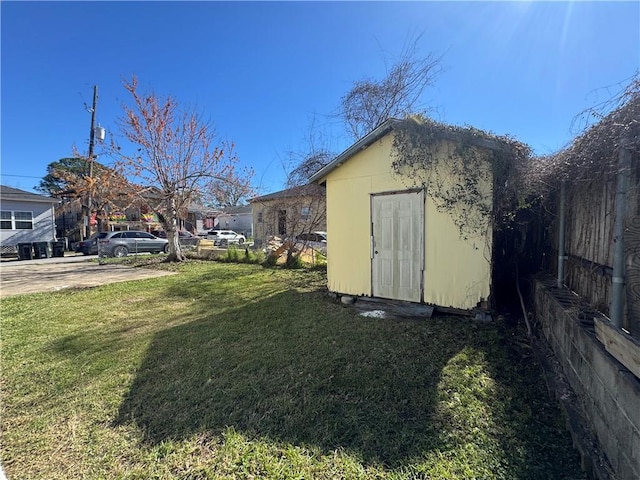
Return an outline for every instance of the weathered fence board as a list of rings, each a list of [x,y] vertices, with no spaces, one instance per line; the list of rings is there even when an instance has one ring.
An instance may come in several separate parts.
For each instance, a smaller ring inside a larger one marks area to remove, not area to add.
[[[640,342],[636,341],[630,336],[612,326],[607,320],[596,317],[594,319],[596,336],[600,342],[604,345],[606,350],[637,377],[640,379]]]
[[[615,176],[567,185],[565,248],[567,257],[564,282],[570,289],[576,292],[595,308],[608,315],[611,298],[611,269],[613,265],[614,236],[613,227],[615,219],[616,181]],[[638,165],[634,164],[631,174],[631,188],[628,193],[628,207],[625,222],[626,283],[626,316],[624,325],[636,338],[640,338],[640,203]],[[550,236],[553,244],[557,249],[558,227],[557,221]]]

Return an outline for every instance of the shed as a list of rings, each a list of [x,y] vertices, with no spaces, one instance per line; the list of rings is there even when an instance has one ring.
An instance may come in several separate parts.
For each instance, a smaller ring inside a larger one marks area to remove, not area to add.
[[[498,139],[475,129],[448,126],[429,121],[429,135],[419,138],[420,148],[411,149],[409,163],[400,159],[393,141],[404,126],[418,126],[423,123],[418,119],[397,120],[389,119],[352,145],[311,177],[311,181],[326,185],[328,248],[328,289],[335,293],[415,302],[467,310],[488,305],[492,291],[493,222],[494,206],[493,200],[494,182],[492,164],[495,152],[503,152],[503,147]],[[433,157],[429,163],[420,155],[427,150]],[[464,171],[474,172],[474,179],[464,178]]]

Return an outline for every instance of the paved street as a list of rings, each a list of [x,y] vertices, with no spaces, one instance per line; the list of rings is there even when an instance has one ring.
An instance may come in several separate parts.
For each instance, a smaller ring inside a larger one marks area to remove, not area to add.
[[[21,294],[29,293],[57,291],[69,288],[77,288],[90,287],[117,282],[150,278],[175,274],[171,272],[118,265],[100,265],[89,260],[97,258],[96,256],[67,256],[69,257],[16,261],[18,260],[0,262],[0,298]]]

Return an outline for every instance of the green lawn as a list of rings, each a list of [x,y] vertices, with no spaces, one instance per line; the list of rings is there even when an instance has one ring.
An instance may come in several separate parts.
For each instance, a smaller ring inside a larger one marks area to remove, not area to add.
[[[394,321],[357,317],[352,310],[336,303],[323,292],[324,274],[318,271],[265,269],[260,266],[194,262],[179,267],[180,275],[81,290],[7,298],[1,302],[2,408],[2,463],[9,479],[220,478],[325,479],[353,478],[512,479],[583,479],[578,460],[557,408],[549,398],[536,363],[514,340],[521,333],[505,325],[476,323],[466,318],[438,317],[431,320]]]

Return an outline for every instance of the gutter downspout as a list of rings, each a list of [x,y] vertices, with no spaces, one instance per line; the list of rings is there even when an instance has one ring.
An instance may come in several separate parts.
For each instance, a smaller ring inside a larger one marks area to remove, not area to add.
[[[628,148],[630,141],[626,138],[621,140],[618,159],[618,166],[616,196],[614,227],[614,239],[612,290],[610,308],[610,318],[614,326],[622,329],[624,316],[625,286],[625,245],[624,238],[625,222],[627,202],[627,193],[629,189],[629,174],[631,153]]]
[[[567,258],[565,252],[565,240],[566,218],[566,183],[563,179],[561,183],[560,195],[559,216],[558,252],[557,287],[559,289],[563,288],[564,272],[564,262]]]
[[[57,241],[57,230],[55,212],[55,205],[53,202],[51,205],[51,225],[53,233],[53,241]]]

